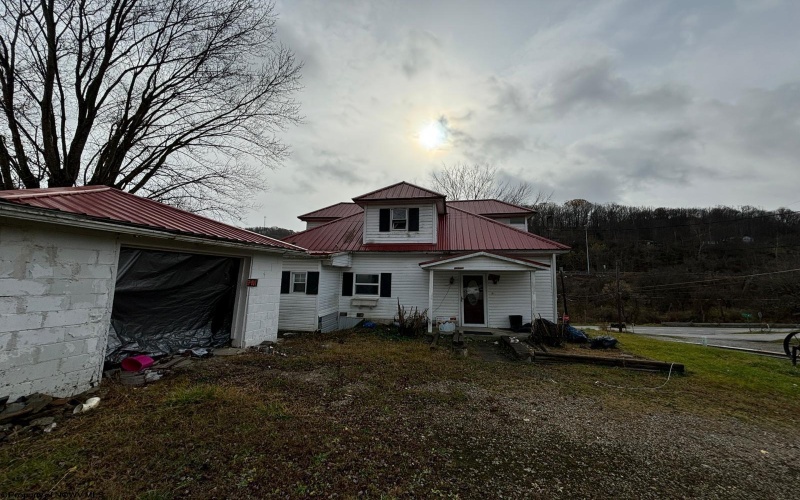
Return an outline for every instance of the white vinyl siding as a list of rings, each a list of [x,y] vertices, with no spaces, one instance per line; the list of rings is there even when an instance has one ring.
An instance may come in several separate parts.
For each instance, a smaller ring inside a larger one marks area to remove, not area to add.
[[[404,307],[418,307],[421,312],[428,308],[428,292],[429,280],[428,271],[421,269],[419,263],[431,259],[431,254],[357,254],[353,255],[352,267],[346,270],[358,274],[376,274],[388,272],[392,273],[392,298],[379,298],[375,307],[351,307],[351,297],[339,297],[339,311],[354,315],[362,312],[367,319],[390,321],[396,316],[398,298]],[[520,271],[490,271],[501,276],[497,284],[486,281],[488,308],[488,327],[509,328],[509,315],[522,315],[524,323],[531,322],[530,270]],[[461,271],[435,271],[434,285],[433,311],[428,315],[432,318],[456,316],[460,322],[461,280]],[[536,313],[549,320],[554,320],[553,305],[552,275],[550,270],[535,271]],[[536,257],[529,259],[549,264],[549,258]],[[454,278],[454,285],[449,284],[450,277]],[[479,272],[485,276],[489,272]]]
[[[531,322],[530,271],[512,273],[508,272],[492,273],[501,276],[496,285],[490,280],[486,285],[486,296],[489,304],[488,311],[489,326],[496,328],[510,328],[509,315],[521,315],[523,319],[523,324]],[[549,277],[549,273],[545,272],[545,276]],[[543,312],[542,317],[547,317]]]
[[[317,295],[308,295],[304,293],[280,293],[279,329],[291,331],[316,331],[318,322],[317,317]],[[320,263],[318,259],[297,259],[285,258],[283,264],[283,271],[291,271],[294,278],[295,273],[303,273],[319,271]],[[290,281],[290,286],[294,286],[294,282]]]
[[[366,207],[364,213],[365,220],[364,227],[364,243],[436,243],[436,209],[434,204],[424,205],[409,204],[401,206],[381,206],[375,205]],[[399,208],[419,208],[419,231],[396,230],[385,232],[379,232],[380,208],[388,209]]]
[[[551,321],[555,321],[554,306],[554,298],[555,292],[553,288],[553,279],[552,270],[546,271],[539,271],[535,274],[536,308],[537,318],[540,313],[542,318],[547,319]]]
[[[338,313],[339,300],[339,296],[341,292],[341,277],[342,269],[323,265],[320,270],[320,276],[318,300],[318,307],[317,316],[325,316],[332,313]]]
[[[458,322],[461,297],[460,276],[458,272],[437,271],[434,275],[434,290],[433,311],[430,315],[432,319],[456,317]],[[454,283],[450,284],[451,276]]]
[[[354,297],[340,296],[339,305],[339,311],[353,314],[362,312],[366,318],[377,320],[392,320],[397,312],[397,302],[399,297],[401,305],[408,307],[413,306],[419,307],[420,311],[427,309],[428,305],[428,273],[419,267],[419,263],[430,257],[422,254],[364,254],[354,253],[351,268],[346,270],[355,274],[373,274],[392,273],[391,297],[375,297],[378,304],[374,307],[359,307],[351,306],[351,301]]]
[[[331,256],[330,261],[330,265],[337,267],[350,267],[352,262],[352,257],[350,253],[342,253]]]
[[[428,300],[429,272],[420,268],[418,264],[436,257],[429,254],[372,253],[368,254],[354,253],[350,269],[321,265],[318,259],[284,259],[283,270],[293,272],[320,271],[319,295],[308,295],[297,293],[281,294],[279,329],[283,330],[302,331],[316,331],[319,327],[319,318],[330,318],[341,311],[353,316],[363,312],[364,318],[381,321],[390,321],[396,316],[398,299],[405,308],[417,307],[421,312],[429,307]],[[486,299],[488,304],[488,327],[509,328],[509,315],[522,315],[524,323],[531,322],[530,271],[496,270],[490,272],[501,276],[497,284],[485,280]],[[351,272],[356,274],[392,273],[391,298],[373,296],[378,304],[374,307],[359,307],[350,305],[356,296],[341,296],[342,272]],[[435,272],[433,308],[429,315],[432,319],[458,317],[460,323],[461,293],[461,273],[477,272],[466,270],[441,270]],[[554,298],[551,270],[535,271],[536,313],[551,321],[555,319],[553,314]],[[538,256],[529,259],[551,265],[550,258]],[[491,264],[500,268],[504,263],[495,260]],[[487,275],[488,271],[481,270],[478,274]]]

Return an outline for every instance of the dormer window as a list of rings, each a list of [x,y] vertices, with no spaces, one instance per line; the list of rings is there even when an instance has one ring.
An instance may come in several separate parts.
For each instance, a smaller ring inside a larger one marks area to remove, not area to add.
[[[420,207],[409,207],[397,208],[394,207],[390,208],[379,208],[379,232],[416,232],[420,231]]]
[[[402,231],[406,231],[408,226],[408,219],[407,215],[408,213],[406,208],[395,208],[391,210],[391,224],[392,230]]]

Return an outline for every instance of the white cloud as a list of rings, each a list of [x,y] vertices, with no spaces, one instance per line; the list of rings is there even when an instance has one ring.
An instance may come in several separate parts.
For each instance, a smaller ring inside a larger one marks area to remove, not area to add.
[[[279,4],[279,34],[306,62],[301,100],[307,123],[284,135],[295,152],[284,168],[268,175],[272,189],[260,200],[265,209],[249,216],[249,223],[260,223],[265,214],[269,224],[301,228],[295,216],[403,179],[425,183],[429,171],[445,162],[490,161],[512,177],[527,180],[553,193],[555,201],[575,198],[643,204],[682,205],[751,204],[772,208],[800,197],[791,193],[798,182],[800,91],[799,39],[790,27],[800,12],[796,3],[768,2],[754,10],[728,3],[612,2],[558,2],[482,4],[473,8],[457,3],[410,2],[404,4],[363,2],[295,2]],[[447,149],[430,152],[419,146],[416,135],[426,123],[445,116],[452,141]]]

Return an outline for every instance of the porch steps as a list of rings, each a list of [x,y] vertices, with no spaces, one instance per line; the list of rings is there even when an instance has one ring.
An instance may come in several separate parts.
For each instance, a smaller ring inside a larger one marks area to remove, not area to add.
[[[504,335],[500,337],[501,345],[508,349],[516,360],[525,361],[531,361],[533,355],[525,344],[515,337],[508,335]]]

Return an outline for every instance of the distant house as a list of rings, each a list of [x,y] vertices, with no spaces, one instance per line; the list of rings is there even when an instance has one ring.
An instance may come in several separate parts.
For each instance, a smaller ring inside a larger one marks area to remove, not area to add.
[[[115,360],[132,353],[168,353],[183,347],[227,345],[246,346],[277,339],[279,292],[283,256],[290,253],[304,255],[304,249],[101,185],[83,187],[0,191],[0,396],[15,397],[40,392],[66,397],[83,391],[99,381],[106,357],[116,356]]]
[[[330,331],[364,317],[378,321],[391,321],[397,312],[397,304],[429,311],[429,330],[439,321],[453,321],[463,327],[511,327],[510,316],[521,316],[524,323],[538,316],[552,320],[556,319],[556,256],[570,251],[567,246],[527,232],[527,219],[535,213],[527,208],[494,200],[447,201],[443,195],[404,181],[354,198],[351,203],[341,203],[299,216],[307,224],[308,230],[286,237],[283,241],[308,249],[307,255],[288,255],[284,257],[281,285],[279,329],[299,331]]]

